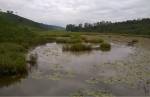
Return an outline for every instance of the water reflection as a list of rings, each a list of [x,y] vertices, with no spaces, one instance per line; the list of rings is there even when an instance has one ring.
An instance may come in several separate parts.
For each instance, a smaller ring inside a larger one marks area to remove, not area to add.
[[[1,77],[0,80],[0,88],[7,87],[8,87],[15,84],[20,83],[21,83],[22,79],[25,79],[27,76],[27,74],[23,74],[25,75],[16,76],[6,77]]]
[[[27,78],[29,73],[33,72],[33,71],[38,69],[38,65],[36,64],[29,64],[28,62],[27,67],[28,65],[28,71],[25,73],[20,75],[8,76],[0,76],[0,88],[6,87],[10,87],[12,85],[18,84],[23,82],[21,81]]]
[[[85,93],[85,96],[88,92],[86,91],[92,90],[93,95],[94,94],[99,94],[102,92],[97,92],[97,90],[103,91],[107,91],[108,93],[119,96],[134,96],[141,95],[143,96],[146,92],[147,94],[147,84],[144,92],[143,88],[138,89],[137,86],[133,88],[130,84],[128,86],[128,83],[122,83],[125,82],[129,82],[130,78],[132,82],[136,82],[134,80],[141,76],[134,76],[141,71],[143,75],[146,74],[142,72],[144,67],[142,67],[143,65],[139,65],[135,64],[136,62],[141,63],[138,58],[141,58],[142,54],[139,53],[136,49],[135,47],[129,47],[125,45],[121,45],[113,44],[112,42],[112,47],[111,51],[107,52],[103,52],[98,50],[94,50],[90,52],[63,52],[62,49],[62,44],[51,43],[49,44],[43,45],[36,48],[29,53],[29,55],[32,54],[37,54],[38,58],[37,59],[37,64],[33,65],[29,65],[30,71],[28,76],[22,81],[16,78],[16,82],[12,79],[4,79],[0,83],[2,87],[0,89],[0,95],[30,95],[36,96],[34,95],[43,96],[68,96],[72,94],[73,94],[80,89],[82,89],[80,93]],[[13,83],[9,84],[8,85],[7,80],[13,81],[11,82]],[[146,68],[149,68],[149,66],[145,64]],[[136,55],[136,51],[137,52],[140,55]],[[145,58],[144,62],[148,62]],[[16,86],[15,82],[18,83]],[[147,56],[148,52],[147,54],[143,54]],[[4,84],[5,81],[7,84]],[[105,93],[103,92],[102,93],[105,95]],[[145,79],[145,77],[141,78]],[[5,87],[3,86],[7,86],[7,88]]]

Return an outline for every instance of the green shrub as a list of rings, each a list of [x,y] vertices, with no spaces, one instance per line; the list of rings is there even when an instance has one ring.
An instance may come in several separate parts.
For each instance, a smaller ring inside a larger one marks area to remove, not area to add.
[[[111,44],[107,43],[102,43],[100,46],[100,50],[105,51],[110,51],[111,49]]]
[[[77,43],[75,44],[69,45],[65,45],[63,48],[64,51],[88,51],[92,50],[92,47],[90,45],[80,44],[82,43]]]

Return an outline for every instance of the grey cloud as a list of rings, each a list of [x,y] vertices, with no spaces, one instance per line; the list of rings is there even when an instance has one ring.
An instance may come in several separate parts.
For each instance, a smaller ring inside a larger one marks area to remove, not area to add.
[[[86,22],[94,22],[102,20],[119,21],[130,19],[142,18],[147,17],[145,18],[150,17],[150,8],[149,3],[150,5],[150,0],[0,0],[0,8],[4,10],[10,10],[17,11],[19,15],[36,21],[44,23],[57,25],[64,26],[69,23],[74,23],[76,24]]]

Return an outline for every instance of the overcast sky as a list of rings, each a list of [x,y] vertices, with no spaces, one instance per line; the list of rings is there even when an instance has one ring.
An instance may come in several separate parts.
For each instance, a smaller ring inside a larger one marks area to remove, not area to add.
[[[85,22],[95,22],[103,20],[116,21],[120,21],[129,19],[133,19],[150,17],[150,0],[0,0],[0,9],[5,10],[12,10],[17,12],[17,14],[22,16],[33,20],[39,22],[49,24],[57,25],[61,26],[65,26],[66,24],[71,23],[77,24]]]

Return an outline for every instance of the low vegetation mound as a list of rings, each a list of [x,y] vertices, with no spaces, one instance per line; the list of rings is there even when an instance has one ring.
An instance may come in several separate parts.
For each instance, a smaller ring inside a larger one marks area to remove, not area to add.
[[[105,51],[110,51],[111,49],[111,44],[107,43],[104,43],[100,44],[100,50]]]
[[[92,50],[92,47],[89,45],[84,44],[80,43],[75,43],[77,44],[65,45],[63,48],[63,50],[66,51],[88,51]]]

